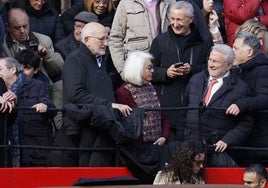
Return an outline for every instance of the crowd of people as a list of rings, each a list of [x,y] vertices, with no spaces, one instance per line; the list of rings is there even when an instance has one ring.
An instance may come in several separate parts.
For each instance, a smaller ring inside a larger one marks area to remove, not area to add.
[[[241,156],[228,153],[228,148],[235,146],[267,148],[268,129],[266,125],[268,118],[264,111],[268,109],[268,0],[204,0],[200,1],[188,0],[64,0],[60,1],[44,0],[32,0],[16,1],[2,0],[0,4],[0,36],[1,40],[0,77],[0,112],[1,123],[5,122],[8,128],[1,128],[1,144],[74,147],[81,148],[79,152],[73,151],[51,152],[49,150],[14,148],[9,152],[7,166],[114,166],[116,159],[112,151],[101,151],[97,148],[114,148],[118,140],[114,135],[120,136],[121,129],[114,125],[142,120],[138,138],[126,144],[142,147],[161,147],[177,141],[179,149],[171,151],[176,156],[170,156],[170,162],[163,169],[157,168],[155,184],[164,183],[205,183],[199,172],[202,165],[218,166],[222,156],[232,160],[232,164],[227,162],[221,166],[239,165],[239,161],[233,161]],[[136,108],[148,109],[141,118],[131,116]],[[82,113],[72,114],[74,109],[57,111],[52,109],[62,109],[71,104]],[[0,149],[0,162],[6,158],[5,150]],[[186,107],[182,110],[158,110],[162,108],[176,108]],[[215,149],[206,151],[203,145],[212,145]],[[179,162],[188,154],[187,163]],[[18,108],[31,108],[35,110],[22,110]],[[246,182],[250,175],[244,176]],[[252,161],[254,157],[245,160]],[[8,121],[1,121],[6,117]]]

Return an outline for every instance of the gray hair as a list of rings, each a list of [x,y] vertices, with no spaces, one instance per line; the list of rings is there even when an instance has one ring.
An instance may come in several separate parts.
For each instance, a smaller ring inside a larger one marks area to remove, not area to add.
[[[227,62],[229,62],[233,63],[235,58],[234,52],[233,51],[231,47],[225,44],[217,44],[213,46],[212,49],[212,50],[222,53],[224,56],[223,55],[225,62],[229,63]]]
[[[191,3],[184,1],[180,1],[176,2],[173,2],[169,4],[168,11],[168,16],[170,19],[170,13],[171,9],[179,9],[186,8],[187,10],[186,15],[187,17],[191,17],[194,16],[194,9]]]
[[[4,58],[0,58],[0,60],[4,60],[6,63],[6,67],[9,69],[13,67],[14,66],[15,66],[17,71],[16,74],[22,73],[23,71],[23,66],[15,59],[11,57],[6,57]]]
[[[142,73],[144,68],[144,64],[147,59],[152,59],[153,57],[152,55],[146,52],[140,51],[135,51],[131,52],[126,60],[125,65],[122,71],[122,79],[126,82],[136,85],[141,86],[143,83],[142,77]]]
[[[250,47],[253,51],[253,55],[257,55],[257,54],[261,53],[261,45],[259,39],[254,35],[250,33],[246,32],[239,32],[235,35],[235,39],[241,38],[244,39],[243,44]]]

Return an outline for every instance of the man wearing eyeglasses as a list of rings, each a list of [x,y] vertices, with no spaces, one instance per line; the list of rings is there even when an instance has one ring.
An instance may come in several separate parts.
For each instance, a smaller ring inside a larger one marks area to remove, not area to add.
[[[225,109],[237,100],[247,97],[250,91],[248,86],[231,71],[232,64],[234,60],[234,54],[230,46],[223,44],[214,45],[209,56],[207,70],[200,72],[192,76],[187,86],[186,93],[186,98],[188,101],[188,107],[197,108],[201,105],[203,105],[207,108],[201,113],[198,109],[191,109],[187,110],[186,120],[184,133],[185,139],[205,141],[209,145],[214,145],[215,147],[214,152],[209,152],[207,161],[209,166],[231,166],[231,160],[221,161],[220,157],[224,155],[229,158],[227,153],[219,154],[224,152],[231,146],[241,146],[248,138],[253,127],[253,117],[247,113],[241,113],[240,116],[235,116],[228,114],[223,110],[218,109]]]
[[[103,60],[108,42],[108,33],[104,26],[95,22],[87,23],[82,30],[80,47],[69,55],[67,57],[64,65],[63,74],[63,94],[64,104],[74,103],[75,104],[87,104],[108,106],[119,110],[122,114],[126,116],[130,114],[131,109],[129,106],[116,103],[115,102],[114,94],[111,80],[106,70],[106,65]],[[114,142],[110,136],[105,131],[97,130],[89,126],[88,122],[85,126],[82,122],[78,125],[71,122],[67,114],[64,114],[65,121],[64,125],[66,135],[73,137],[79,137],[80,141],[76,144],[83,148],[110,148],[114,146]],[[79,153],[79,166],[110,166],[114,164],[114,154],[110,152],[91,152],[85,151]]]
[[[68,35],[69,36],[65,38],[55,44],[55,50],[59,52],[62,56],[65,59],[67,55],[78,48],[81,40],[81,32],[85,24],[92,22],[98,22],[98,20],[97,16],[93,13],[85,11],[81,11],[83,12],[79,12],[74,18],[74,31]]]

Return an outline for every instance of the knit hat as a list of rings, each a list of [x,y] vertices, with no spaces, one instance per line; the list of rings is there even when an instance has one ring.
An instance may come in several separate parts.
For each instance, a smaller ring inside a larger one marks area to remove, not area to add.
[[[93,13],[85,11],[81,11],[81,12],[77,14],[74,18],[74,21],[78,21],[86,23],[94,22],[98,22],[98,17]]]

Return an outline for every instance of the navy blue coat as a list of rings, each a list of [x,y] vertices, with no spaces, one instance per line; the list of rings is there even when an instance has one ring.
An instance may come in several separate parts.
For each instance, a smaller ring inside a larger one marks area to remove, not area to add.
[[[205,110],[202,115],[201,123],[203,124],[199,125],[200,120],[198,110],[188,110],[186,118],[185,138],[188,138],[192,140],[205,140],[209,144],[213,144],[220,140],[221,140],[228,144],[228,146],[238,146],[242,144],[246,140],[250,133],[252,129],[253,125],[253,118],[249,115],[244,113],[237,116],[226,115],[224,110]],[[214,108],[222,108],[226,109],[228,107],[238,99],[247,96],[249,93],[249,89],[246,83],[245,83],[231,72],[230,76],[223,78],[223,85],[219,89],[212,97],[207,107]],[[189,107],[197,107],[203,103],[203,99],[205,91],[207,85],[208,75],[208,71],[198,73],[191,78],[187,87],[187,94],[189,101]],[[202,133],[202,138],[200,138],[200,129]]]
[[[252,134],[248,140],[245,146],[268,147],[268,128],[267,124],[268,120],[268,114],[259,111],[268,110],[268,59],[264,54],[260,54],[245,63],[239,65],[238,70],[236,72],[238,76],[248,84],[253,95],[253,96],[245,99],[241,99],[236,102],[239,108],[242,112],[246,111],[250,111],[253,115],[254,119],[254,128]]]
[[[49,121],[49,118],[53,119],[57,111],[48,111],[45,113],[36,113],[35,111],[19,110],[18,115],[19,128],[20,138],[20,144],[25,145],[51,146],[52,142],[52,125]],[[35,79],[29,79],[27,78],[19,90],[17,98],[18,102],[18,107],[30,107],[36,104],[41,103],[45,104],[50,108],[56,108],[52,102],[49,97],[48,93],[43,82]],[[21,149],[21,165],[25,166],[37,165],[44,166],[46,163],[46,158],[48,154],[49,150],[42,150],[34,149],[28,150]]]

